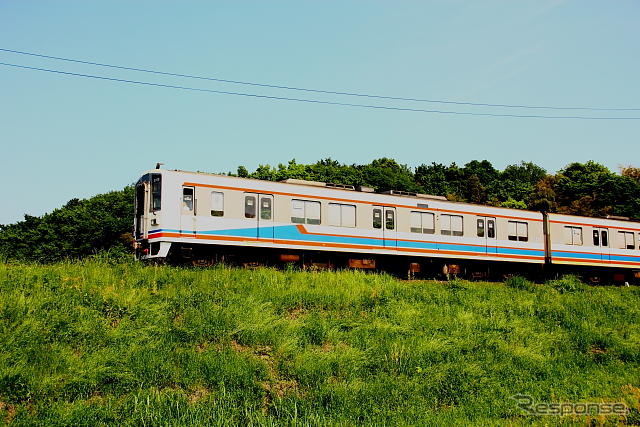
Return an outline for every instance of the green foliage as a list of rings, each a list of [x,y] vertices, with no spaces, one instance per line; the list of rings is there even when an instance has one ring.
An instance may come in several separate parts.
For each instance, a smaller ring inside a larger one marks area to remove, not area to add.
[[[201,270],[119,263],[105,256],[80,261],[45,265],[0,263],[0,341],[4,344],[0,361],[0,421],[20,425],[517,425],[569,423],[592,426],[598,420],[530,417],[520,411],[510,397],[523,392],[540,402],[575,402],[622,401],[631,407],[639,407],[640,336],[640,293],[633,287],[582,287],[580,292],[557,292],[552,286],[531,284],[523,278],[511,277],[505,285],[457,280],[450,282],[402,281],[383,275],[354,272],[285,272],[269,269],[243,270],[220,267]],[[617,424],[624,420],[608,417],[608,423]],[[562,283],[574,283],[574,278],[562,278]]]
[[[507,208],[518,209],[527,209],[527,206],[525,202],[521,200],[515,200],[512,198],[508,198],[508,199],[500,204],[500,206]]]
[[[129,186],[121,190],[95,196],[84,200],[72,199],[64,206],[40,217],[26,215],[24,220],[10,225],[0,226],[0,254],[8,258],[44,262],[51,262],[66,258],[78,258],[98,253],[103,250],[126,252],[131,250],[131,238],[134,192],[133,186]]]
[[[556,280],[550,280],[547,284],[556,290],[561,293],[568,293],[581,292],[585,291],[587,287],[580,279],[580,278],[574,275],[566,275],[561,278]]]
[[[511,276],[505,280],[505,285],[510,288],[527,291],[531,292],[535,292],[536,286],[532,282],[521,276]]]
[[[243,166],[237,167],[237,176],[276,181],[291,178],[374,187],[377,191],[398,190],[446,196],[449,200],[506,207],[592,216],[618,215],[640,219],[640,182],[638,169],[630,166],[621,169],[621,174],[616,174],[596,162],[572,163],[554,175],[548,175],[545,170],[530,162],[507,166],[503,171],[496,170],[488,160],[472,161],[461,167],[454,162],[448,166],[436,163],[422,164],[414,170],[389,158],[377,159],[368,164],[349,165],[327,158],[312,164],[300,164],[293,159],[276,167],[261,165],[252,173]],[[100,195],[84,200],[72,199],[64,206],[40,217],[26,215],[24,220],[10,225],[0,226],[0,259],[28,260],[51,262],[67,258],[80,258],[105,250],[129,253],[133,210],[133,187],[128,187],[122,190]]]

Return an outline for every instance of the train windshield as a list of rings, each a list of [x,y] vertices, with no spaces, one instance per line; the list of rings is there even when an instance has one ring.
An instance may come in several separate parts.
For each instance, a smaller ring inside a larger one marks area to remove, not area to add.
[[[161,208],[161,174],[151,174],[151,193],[152,197],[151,206],[151,212],[159,211]]]

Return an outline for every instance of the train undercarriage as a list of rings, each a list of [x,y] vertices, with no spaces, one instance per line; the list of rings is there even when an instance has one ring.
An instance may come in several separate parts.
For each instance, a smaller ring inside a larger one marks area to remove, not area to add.
[[[288,268],[296,268],[309,271],[348,269],[381,272],[386,272],[403,279],[425,279],[448,280],[459,278],[471,280],[500,281],[512,276],[522,276],[536,282],[541,282],[570,274],[580,277],[584,282],[596,285],[619,285],[640,284],[640,271],[617,269],[607,269],[585,266],[486,261],[465,259],[369,254],[341,252],[298,250],[233,246],[202,245],[177,243],[150,243],[143,241],[136,250],[138,258],[145,254],[162,255],[147,261],[175,265],[201,267],[209,267],[220,264],[250,268],[265,267]]]

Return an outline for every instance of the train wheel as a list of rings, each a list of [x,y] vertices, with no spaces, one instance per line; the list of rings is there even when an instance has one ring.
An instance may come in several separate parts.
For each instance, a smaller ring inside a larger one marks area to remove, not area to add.
[[[212,258],[196,258],[191,260],[191,265],[194,267],[210,267],[214,265],[216,261]]]

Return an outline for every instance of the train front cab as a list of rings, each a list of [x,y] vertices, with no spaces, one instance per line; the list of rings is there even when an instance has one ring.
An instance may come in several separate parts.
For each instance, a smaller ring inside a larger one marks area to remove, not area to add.
[[[134,245],[136,258],[141,260],[160,259],[164,259],[168,254],[171,244],[170,242],[150,241],[149,234],[162,223],[163,187],[163,175],[159,170],[147,173],[140,178],[136,184],[135,191]]]

